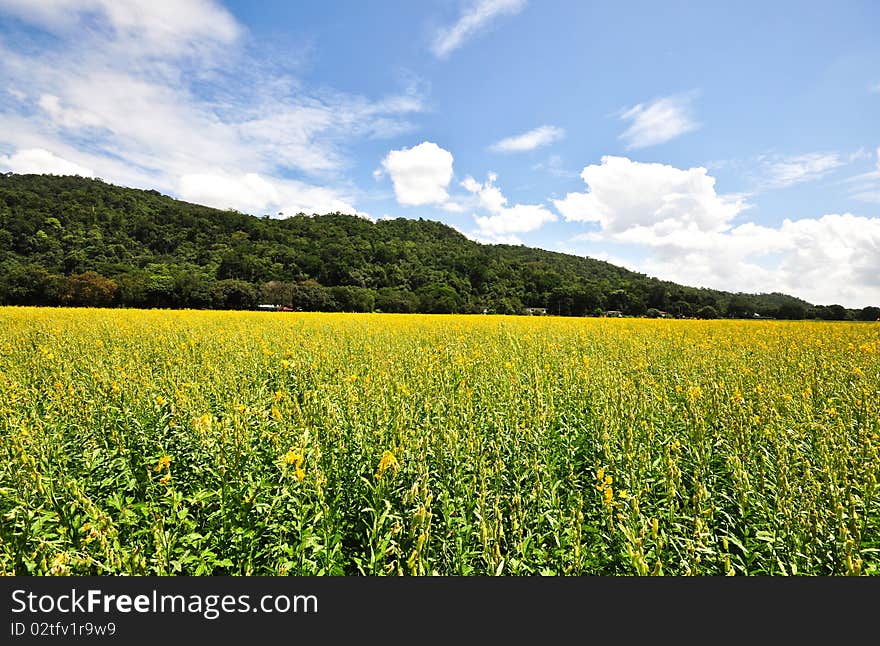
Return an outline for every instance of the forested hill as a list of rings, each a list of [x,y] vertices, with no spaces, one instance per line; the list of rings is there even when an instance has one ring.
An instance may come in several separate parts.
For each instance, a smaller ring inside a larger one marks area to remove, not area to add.
[[[779,318],[877,318],[872,312],[848,311],[839,306],[818,307],[783,294],[746,295],[686,287],[650,278],[598,260],[518,246],[477,244],[441,222],[404,219],[373,221],[339,213],[276,219],[214,209],[173,199],[157,192],[120,187],[95,179],[67,176],[0,174],[0,303],[40,305],[113,305],[134,307],[251,308],[264,302],[305,310],[410,312],[521,313],[525,307],[544,307],[552,314],[581,315],[616,310],[637,316],[662,311],[681,316],[767,316]]]

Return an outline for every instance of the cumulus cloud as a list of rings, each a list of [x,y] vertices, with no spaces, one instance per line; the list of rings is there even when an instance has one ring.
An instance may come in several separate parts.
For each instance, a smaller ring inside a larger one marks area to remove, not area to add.
[[[405,206],[414,206],[430,204],[444,204],[449,196],[447,190],[453,175],[453,154],[432,142],[425,141],[413,147],[390,151],[382,161],[383,170],[390,175],[398,203]]]
[[[0,155],[0,168],[7,172],[26,174],[77,175],[85,177],[95,177],[93,170],[58,156],[47,150],[39,148],[30,149],[20,150],[9,156]]]
[[[668,165],[638,163],[625,158],[604,157],[599,165],[586,166],[582,174],[588,190],[583,193],[572,193],[553,203],[566,220],[591,223],[598,229],[577,237],[592,242],[611,242],[648,253],[644,260],[636,264],[639,271],[685,284],[737,291],[758,292],[781,291],[799,296],[811,302],[859,307],[880,302],[880,218],[869,218],[846,213],[796,220],[786,219],[776,226],[734,221],[749,206],[738,196],[717,194],[714,180],[704,168],[679,169]]]
[[[623,111],[619,118],[631,122],[629,126],[620,136],[629,149],[637,149],[664,143],[684,134],[698,129],[701,125],[695,120],[691,105],[696,96],[695,91],[661,98],[646,104],[641,103]]]
[[[880,218],[868,218],[846,213],[798,220],[785,220],[777,227],[768,227],[748,223],[724,233],[695,236],[688,239],[649,240],[654,252],[641,269],[674,281],[736,291],[761,292],[777,291],[796,295],[815,303],[826,304],[838,303],[851,307],[861,307],[880,302]]]
[[[491,145],[489,149],[494,152],[509,153],[527,151],[533,150],[539,147],[547,145],[562,138],[566,132],[561,128],[548,125],[544,125],[529,131],[518,135],[505,138]]]
[[[583,169],[581,176],[589,189],[586,193],[568,193],[564,199],[553,200],[554,205],[567,221],[599,222],[604,232],[617,233],[636,227],[648,228],[658,232],[670,232],[686,229],[705,231],[722,230],[746,206],[741,199],[717,195],[715,188],[715,179],[700,167],[683,170],[665,164],[636,162],[624,157],[604,156],[599,165],[589,165]]]
[[[485,216],[473,216],[478,228],[474,235],[483,241],[513,244],[519,244],[521,240],[514,234],[530,232],[541,228],[544,224],[558,220],[556,215],[542,205],[528,204],[517,204],[507,207],[507,199],[495,184],[498,176],[494,173],[489,173],[486,182],[480,183],[469,175],[460,183],[463,188],[478,197],[480,207],[491,215]]]
[[[526,5],[526,0],[473,0],[464,7],[459,19],[453,24],[440,29],[435,35],[432,45],[432,50],[437,58],[446,58],[455,50],[462,46],[467,40],[488,27],[493,20],[505,15],[514,15],[520,12]]]

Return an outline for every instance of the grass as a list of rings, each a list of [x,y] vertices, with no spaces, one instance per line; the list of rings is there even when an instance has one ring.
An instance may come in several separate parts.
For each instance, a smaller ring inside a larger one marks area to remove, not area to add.
[[[831,575],[880,573],[880,325],[851,323],[575,319],[540,317],[308,314],[3,308],[0,314],[0,571],[6,574],[600,575]]]

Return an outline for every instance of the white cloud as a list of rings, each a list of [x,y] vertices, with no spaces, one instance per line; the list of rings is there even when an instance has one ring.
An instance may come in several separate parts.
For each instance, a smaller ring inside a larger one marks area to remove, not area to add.
[[[849,307],[861,307],[880,302],[880,218],[869,218],[846,214],[828,214],[818,218],[784,220],[779,227],[765,227],[749,223],[725,233],[696,236],[688,240],[670,239],[653,241],[653,256],[639,269],[674,281],[736,291],[757,292],[777,291],[796,295],[814,303],[825,304],[839,303]]]
[[[876,166],[876,170],[863,173],[846,179],[845,182],[850,185],[849,193],[851,198],[865,202],[876,203],[880,203],[880,146],[876,151],[877,161]]]
[[[227,10],[212,0],[153,0],[146,2],[139,0],[0,0],[0,11],[8,13],[62,36],[79,37],[85,35],[99,35],[111,49],[124,42],[127,51],[136,50],[149,55],[176,56],[187,54],[204,53],[209,49],[235,42],[243,33],[243,29]]]
[[[749,222],[734,225],[734,219],[748,207],[739,196],[717,194],[714,179],[702,168],[681,169],[661,164],[644,164],[624,158],[604,157],[599,165],[587,166],[582,174],[588,189],[586,193],[573,193],[553,203],[567,220],[595,223],[599,229],[576,237],[595,243],[610,242],[648,254],[644,260],[631,263],[640,271],[679,283],[734,291],[759,292],[781,291],[821,304],[839,303],[851,308],[880,303],[880,219],[847,214],[828,214],[823,217],[784,221],[776,227]]]
[[[772,188],[782,188],[809,181],[820,179],[830,171],[846,164],[836,152],[830,153],[818,152],[763,161],[762,167],[764,176],[763,185]]]
[[[555,215],[542,205],[526,204],[516,204],[510,207],[506,206],[507,199],[496,185],[497,175],[491,172],[483,184],[468,176],[461,182],[461,186],[478,197],[480,207],[489,212],[490,216],[473,216],[479,230],[473,233],[479,239],[485,241],[512,244],[520,244],[520,240],[513,234],[530,232],[541,228],[544,224],[558,220]]]
[[[467,209],[466,205],[462,203],[462,200],[458,198],[450,198],[449,200],[438,206],[442,209],[447,212],[454,213],[461,213],[466,211]]]
[[[293,180],[268,179],[253,172],[238,176],[226,174],[218,171],[213,173],[203,173],[184,175],[180,180],[178,191],[181,199],[222,209],[231,209],[258,215],[266,213],[273,215],[280,211],[286,216],[302,213],[308,214],[337,212],[367,216],[367,214],[358,211],[350,202],[350,198],[333,190]]]
[[[645,227],[662,233],[686,229],[705,231],[723,230],[734,217],[746,207],[742,200],[718,195],[715,190],[715,179],[708,175],[705,168],[698,167],[685,170],[658,163],[639,163],[623,157],[604,156],[599,165],[590,165],[584,168],[581,174],[589,189],[587,193],[568,193],[565,198],[552,201],[557,210],[569,221],[599,222],[605,232],[619,233],[635,227]]]
[[[871,159],[872,154],[863,147],[860,147],[859,149],[849,154],[847,158],[848,163]]]
[[[63,108],[60,104],[60,99],[56,96],[49,94],[44,94],[39,99],[38,104],[49,116],[54,122],[67,128],[94,127],[99,127],[102,123],[101,119],[93,113],[86,110],[74,110]]]
[[[218,208],[229,208],[251,213],[262,211],[270,204],[276,204],[280,202],[278,191],[274,185],[258,174],[250,173],[240,177],[234,177],[217,174],[198,173],[185,175],[180,178],[179,195],[185,200]]]
[[[880,204],[880,189],[875,190],[865,190],[853,193],[851,196],[852,198],[860,201],[865,202]]]
[[[578,173],[571,170],[565,167],[562,157],[558,155],[550,155],[545,161],[535,164],[530,168],[533,170],[546,172],[557,177],[570,178],[578,177]]]
[[[494,152],[510,153],[515,152],[530,151],[542,146],[547,145],[562,138],[566,132],[561,128],[548,125],[544,125],[530,131],[503,139],[490,146],[490,150]]]
[[[868,92],[880,94],[880,82],[875,82],[877,83],[872,83],[868,85]]]
[[[506,15],[514,15],[520,12],[526,5],[526,0],[472,0],[467,4],[459,18],[453,25],[440,29],[435,35],[432,47],[433,53],[439,58],[445,58],[453,51],[463,45],[465,41],[484,29],[496,18]]]
[[[661,98],[646,104],[638,104],[624,111],[619,118],[631,122],[628,128],[619,137],[626,142],[628,149],[638,149],[667,142],[681,135],[698,129],[700,125],[693,116],[691,104],[696,96],[695,91]]]
[[[0,155],[0,168],[7,172],[27,174],[79,175],[85,177],[94,177],[95,173],[90,169],[58,156],[47,150],[39,148],[20,150],[10,156]]]
[[[392,180],[397,201],[403,206],[415,206],[429,204],[443,204],[449,197],[447,189],[453,175],[453,154],[432,142],[426,141],[413,147],[390,151],[382,161],[382,166]]]
[[[91,170],[111,182],[153,188],[168,192],[204,185],[193,179],[203,175],[232,178],[259,177],[276,186],[287,186],[291,174],[307,175],[324,185],[300,180],[300,193],[314,198],[288,205],[311,209],[314,204],[354,212],[352,199],[359,193],[349,188],[342,175],[349,164],[348,146],[359,138],[374,139],[400,134],[412,128],[406,117],[423,109],[421,95],[412,83],[398,94],[372,99],[324,88],[317,90],[284,73],[249,46],[244,28],[218,3],[207,0],[164,0],[147,4],[130,0],[0,0],[0,18],[12,15],[56,35],[27,55],[0,42],[0,76],[20,101],[0,107],[0,147],[14,155],[37,148]],[[257,204],[249,182],[236,182],[246,199],[221,206]],[[207,191],[222,200],[224,192]],[[22,39],[32,32],[21,31]]]

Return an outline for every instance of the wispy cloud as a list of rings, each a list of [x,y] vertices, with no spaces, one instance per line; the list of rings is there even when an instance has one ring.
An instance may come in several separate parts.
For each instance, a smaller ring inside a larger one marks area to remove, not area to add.
[[[647,104],[641,103],[624,110],[620,116],[622,120],[631,122],[629,127],[618,137],[625,141],[628,149],[637,149],[664,143],[684,134],[698,129],[700,125],[694,117],[691,105],[697,94],[696,92],[686,92],[657,99]]]
[[[880,94],[880,82],[873,82],[875,83],[870,83],[868,86],[868,92],[878,94]]]
[[[561,156],[557,155],[550,155],[547,159],[532,166],[532,170],[543,171],[555,176],[569,178],[578,177],[578,173],[566,167]]]
[[[247,32],[225,8],[213,0],[184,0],[180,2],[163,0],[145,3],[140,0],[0,0],[0,11],[14,16],[66,39],[97,34],[105,39],[105,45],[113,49],[123,48],[126,54],[138,53],[167,58],[196,55],[201,56],[241,40]]]
[[[833,169],[843,166],[848,162],[841,159],[839,154],[835,152],[816,152],[801,155],[770,159],[763,161],[762,170],[763,180],[761,184],[768,188],[783,188],[802,183],[820,179]]]
[[[880,146],[876,151],[877,160],[875,170],[862,173],[846,179],[844,182],[849,185],[849,194],[851,198],[860,201],[880,204]]]
[[[547,145],[562,138],[565,133],[564,129],[546,124],[529,131],[518,135],[505,138],[491,145],[489,149],[494,152],[509,153],[528,151]]]
[[[432,50],[435,56],[442,59],[447,57],[455,50],[462,46],[467,40],[485,29],[496,19],[505,15],[514,15],[522,11],[526,4],[526,0],[473,0],[464,7],[461,14],[455,23],[447,27],[441,28],[435,35],[432,45]]]

